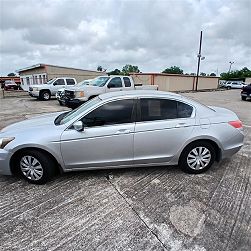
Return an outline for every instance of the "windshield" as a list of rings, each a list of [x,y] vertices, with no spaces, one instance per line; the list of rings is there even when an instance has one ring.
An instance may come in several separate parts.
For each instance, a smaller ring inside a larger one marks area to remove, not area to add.
[[[89,80],[85,80],[85,81],[80,82],[76,85],[79,86],[90,85],[93,83]]]
[[[99,78],[95,78],[92,82],[92,85],[95,86],[101,87],[105,85],[109,79],[109,77],[97,77]]]
[[[61,125],[66,123],[70,121],[81,114],[88,109],[101,101],[102,100],[98,97],[94,98],[89,101],[88,101],[76,109],[75,109],[68,113],[59,120],[57,120],[57,124],[55,123],[57,125]]]
[[[44,84],[51,84],[53,82],[55,78],[49,80]]]

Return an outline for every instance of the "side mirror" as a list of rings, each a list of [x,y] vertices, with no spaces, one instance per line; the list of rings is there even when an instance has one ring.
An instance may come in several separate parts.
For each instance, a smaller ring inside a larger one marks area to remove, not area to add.
[[[83,121],[76,121],[73,125],[73,126],[76,131],[83,131],[84,130],[84,126],[82,122]]]

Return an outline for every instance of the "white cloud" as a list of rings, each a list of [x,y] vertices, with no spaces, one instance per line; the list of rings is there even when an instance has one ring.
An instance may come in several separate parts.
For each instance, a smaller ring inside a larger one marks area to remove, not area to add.
[[[230,60],[235,61],[234,68],[240,68],[246,66],[251,68],[251,35],[249,31],[251,12],[251,2],[247,0],[152,0],[105,0],[101,2],[92,0],[0,0],[1,19],[0,26],[1,30],[0,49],[1,56],[0,67],[0,74],[6,74],[20,68],[41,62],[46,63],[90,69],[95,69],[99,64],[110,70],[123,67],[127,63],[137,65],[143,71],[159,72],[172,65],[178,65],[186,72],[195,72],[200,30],[204,30],[202,50],[207,59],[201,63],[201,71],[207,72],[226,71]]]

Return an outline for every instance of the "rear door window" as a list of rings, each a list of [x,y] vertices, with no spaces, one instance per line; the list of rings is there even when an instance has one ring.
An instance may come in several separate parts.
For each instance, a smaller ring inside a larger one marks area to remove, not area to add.
[[[130,78],[126,77],[123,77],[124,83],[126,88],[127,87],[131,87],[131,83]]]
[[[192,116],[193,111],[193,107],[185,103],[174,100],[164,99],[144,98],[140,100],[140,113],[141,121],[145,121],[164,120],[169,119],[184,118],[188,118]]]
[[[164,99],[144,98],[140,100],[140,105],[141,121],[151,121],[158,120],[173,119],[177,118],[177,102],[173,100]]]
[[[66,79],[67,86],[68,85],[75,85],[75,81],[72,79]]]

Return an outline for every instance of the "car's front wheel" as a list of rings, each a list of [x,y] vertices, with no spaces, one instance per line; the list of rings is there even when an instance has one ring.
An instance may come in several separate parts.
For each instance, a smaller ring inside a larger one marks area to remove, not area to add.
[[[227,86],[227,90],[230,90],[231,88],[231,86]]]
[[[243,101],[246,101],[247,97],[243,96],[241,97]]]
[[[210,168],[212,166],[215,161],[216,157],[216,153],[214,148],[210,143],[203,141],[199,141],[190,144],[184,149],[180,157],[179,165],[183,171],[190,173],[196,174],[204,172]]]
[[[28,182],[36,184],[44,184],[54,176],[55,174],[56,169],[54,160],[48,155],[44,153],[37,150],[26,150],[20,154],[17,160],[17,164],[19,168],[20,173]]]
[[[50,100],[51,96],[50,92],[48,91],[42,91],[39,96],[40,99],[44,101]]]

